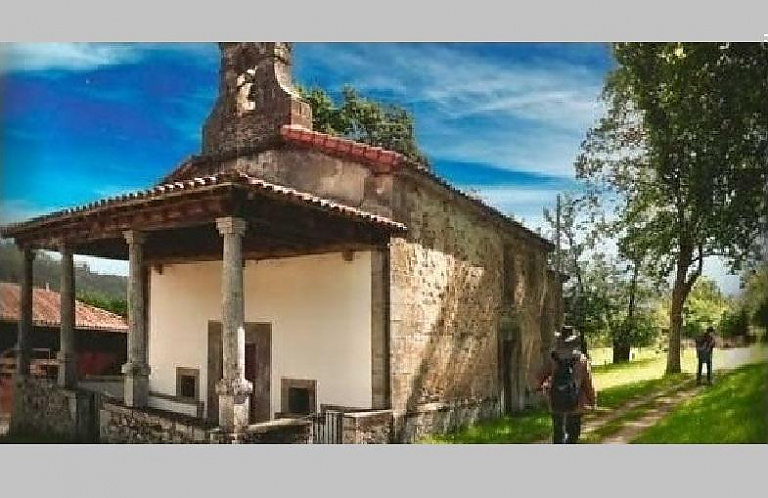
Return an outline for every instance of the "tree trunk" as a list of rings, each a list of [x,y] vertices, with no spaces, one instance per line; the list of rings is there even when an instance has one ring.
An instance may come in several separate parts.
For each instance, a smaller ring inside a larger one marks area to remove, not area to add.
[[[636,292],[637,283],[639,275],[639,263],[635,259],[633,267],[633,273],[630,288],[628,311],[626,320],[620,332],[619,337],[614,339],[613,344],[613,363],[627,363],[630,359],[631,344],[627,336],[630,334],[630,327],[634,327],[633,319],[635,310]]]
[[[631,348],[629,344],[623,343],[614,342],[613,347],[613,363],[625,363],[629,361],[630,357],[630,352]]]
[[[672,300],[670,310],[670,324],[666,373],[669,374],[681,372],[681,336],[683,321],[682,314],[683,306],[692,286],[701,270],[701,266],[702,262],[700,253],[699,270],[689,277],[688,274],[688,269],[692,261],[693,248],[682,246],[677,264],[677,269],[672,294]]]
[[[670,323],[668,349],[668,356],[667,360],[666,373],[681,373],[680,345],[681,341],[683,298],[682,286],[685,282],[679,283],[676,279],[673,291],[670,312]]]
[[[589,358],[589,352],[588,354],[586,339],[584,333],[583,328],[579,331],[580,341],[580,348],[582,353],[588,358]]]

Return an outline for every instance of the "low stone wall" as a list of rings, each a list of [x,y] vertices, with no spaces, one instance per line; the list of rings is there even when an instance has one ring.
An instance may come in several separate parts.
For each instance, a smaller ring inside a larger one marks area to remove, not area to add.
[[[93,437],[93,419],[92,410],[93,396],[86,391],[63,389],[53,380],[28,377],[14,379],[14,387],[13,406],[9,431],[13,434],[26,434],[30,433],[50,435],[73,441],[91,441]]]
[[[460,403],[448,404],[434,403],[417,406],[412,412],[395,412],[393,419],[393,435],[392,442],[403,443],[411,443],[427,435],[445,433],[466,425],[474,424],[480,421],[493,419],[501,416],[501,401],[495,398],[490,398],[481,402],[473,403]]]
[[[100,431],[100,442],[107,443],[206,443],[210,443],[212,428],[199,419],[178,414],[148,408],[136,409],[128,407],[106,400],[99,411]]]
[[[393,431],[393,412],[390,410],[382,410],[378,411],[372,411],[345,413],[343,417],[342,428],[342,442],[345,444],[386,444],[391,442]]]
[[[235,434],[222,433],[218,428],[210,432],[210,442],[214,444],[311,444],[313,439],[311,421],[304,419],[292,419],[284,418],[251,425],[243,432]]]

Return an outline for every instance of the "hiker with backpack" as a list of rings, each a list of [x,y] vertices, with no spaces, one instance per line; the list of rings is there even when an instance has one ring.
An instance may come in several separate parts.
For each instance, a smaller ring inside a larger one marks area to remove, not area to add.
[[[697,385],[702,383],[701,382],[703,366],[707,365],[707,384],[711,384],[712,362],[712,355],[715,345],[714,330],[713,326],[709,326],[704,334],[699,336],[695,339],[698,363],[696,381]]]
[[[574,444],[578,442],[581,430],[581,418],[585,410],[596,407],[596,395],[592,381],[589,360],[580,350],[577,337],[571,326],[563,326],[561,333],[556,333],[554,346],[539,378],[539,389],[543,389],[548,399],[553,425],[553,444]]]

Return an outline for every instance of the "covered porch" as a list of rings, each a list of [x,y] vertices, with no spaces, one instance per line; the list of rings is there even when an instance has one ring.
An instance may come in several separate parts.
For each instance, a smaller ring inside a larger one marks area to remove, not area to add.
[[[263,342],[269,322],[249,315],[248,308],[258,309],[257,299],[265,300],[280,289],[256,288],[268,282],[256,274],[270,271],[265,261],[293,261],[294,271],[304,274],[304,284],[312,285],[312,269],[339,254],[335,261],[367,265],[369,284],[369,334],[370,409],[388,408],[388,381],[386,352],[388,249],[389,237],[403,233],[406,227],[389,219],[239,173],[224,173],[182,181],[60,212],[2,228],[3,237],[12,237],[25,254],[22,287],[22,316],[19,322],[17,376],[23,378],[29,374],[29,336],[33,263],[36,249],[58,250],[62,255],[61,308],[61,346],[58,385],[65,390],[87,386],[77,375],[74,352],[73,313],[75,290],[72,255],[78,254],[128,260],[128,359],[122,370],[119,404],[127,408],[170,411],[215,424],[226,434],[244,431],[249,425],[281,415],[289,397],[303,410],[307,397],[298,395],[306,379],[273,379],[271,365],[264,369],[259,360],[270,362],[272,346]],[[186,334],[191,327],[181,318],[176,325],[172,317],[196,315],[195,294],[211,291],[217,312],[193,327],[204,326],[208,341],[204,346],[207,365],[187,365],[175,357],[187,343],[200,354],[199,345]],[[183,269],[185,279],[170,279]],[[343,307],[330,313],[344,313]],[[173,374],[175,387],[168,382]],[[323,287],[314,290],[322,296]]]

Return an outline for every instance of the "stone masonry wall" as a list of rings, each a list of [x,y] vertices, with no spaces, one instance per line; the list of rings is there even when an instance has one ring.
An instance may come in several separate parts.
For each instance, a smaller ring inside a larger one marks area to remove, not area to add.
[[[529,392],[542,361],[543,336],[552,333],[544,318],[547,314],[547,254],[544,246],[521,236],[510,235],[479,215],[454,195],[406,176],[399,176],[393,186],[393,218],[407,224],[409,230],[405,238],[392,239],[390,246],[391,312],[390,332],[391,392],[393,409],[410,415],[414,427],[432,427],[436,430],[456,425],[457,421],[497,415],[501,390],[499,356],[500,325],[502,316],[510,316],[515,325],[513,331],[518,351],[512,366],[521,394]],[[431,402],[451,406],[426,415],[416,409]],[[409,429],[404,432],[419,433],[422,429]],[[457,411],[455,407],[471,407]]]
[[[342,433],[343,431],[342,442],[345,444],[384,444],[392,442],[393,436],[393,414],[391,410],[382,410],[380,411],[372,411],[345,413],[343,418]]]
[[[205,426],[200,420],[185,416],[146,408],[139,410],[127,407],[111,402],[103,402],[100,412],[100,443],[148,443],[152,444],[167,443],[208,443],[210,428]]]
[[[438,403],[422,405],[411,411],[398,413],[394,415],[392,442],[403,443],[412,443],[430,434],[444,433],[452,431],[464,426],[470,425],[482,420],[487,420],[499,417],[501,413],[501,405],[497,399],[489,399],[479,403],[465,404],[444,404]]]
[[[391,315],[390,334],[391,390],[392,408],[399,410],[413,410],[418,405],[436,402],[479,402],[498,394],[497,331],[502,303],[502,241],[499,234],[462,209],[460,205],[402,177],[396,185],[393,204],[396,219],[407,224],[409,230],[406,238],[392,239],[390,246]]]
[[[208,171],[197,171],[196,174],[210,174],[215,172],[236,170],[280,185],[287,186],[325,198],[330,199],[377,214],[391,216],[390,203],[392,184],[392,176],[374,174],[370,167],[356,162],[301,148],[284,146],[280,148],[268,150],[256,154],[246,155],[226,161],[222,164],[211,164]]]
[[[91,416],[90,405],[92,398],[88,393],[62,389],[54,380],[30,378],[18,378],[14,380],[14,396],[10,427],[10,433],[32,433],[50,435],[70,440],[88,440],[93,421]]]
[[[148,408],[137,409],[124,406],[114,402],[106,401],[102,403],[99,416],[100,420],[100,443],[139,443],[160,444],[164,443],[191,444],[229,444],[233,443],[256,444],[307,444],[312,442],[312,427],[309,421],[282,419],[249,426],[245,432],[236,435],[224,433],[202,420],[184,415]]]
[[[519,410],[530,402],[536,378],[542,366],[549,339],[554,333],[554,317],[548,308],[549,285],[546,253],[521,244],[513,244],[508,248],[512,269],[508,276],[511,293],[510,314],[514,323],[514,334],[516,334],[516,365],[514,365],[517,382],[516,388],[520,401]]]

